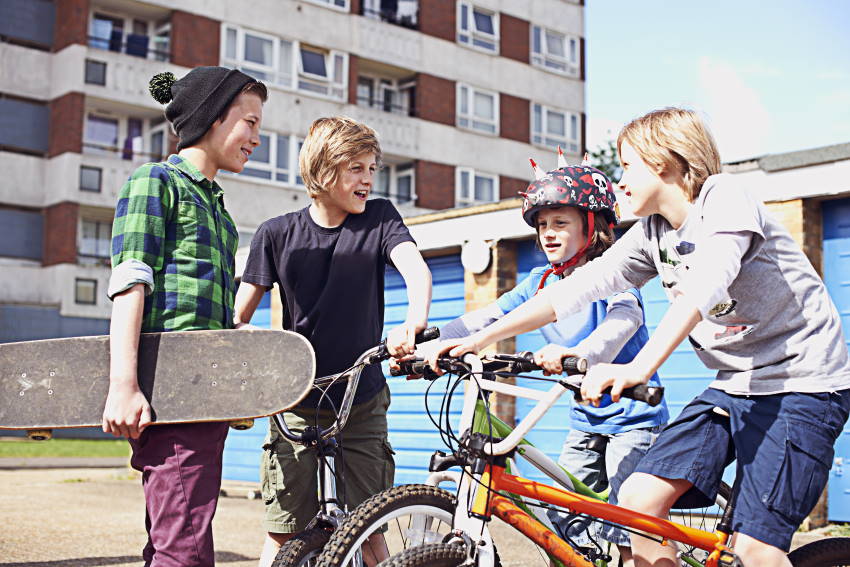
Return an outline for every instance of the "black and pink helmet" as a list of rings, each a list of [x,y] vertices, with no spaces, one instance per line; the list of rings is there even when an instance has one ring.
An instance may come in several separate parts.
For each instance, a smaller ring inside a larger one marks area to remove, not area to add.
[[[612,227],[619,223],[619,210],[611,182],[604,173],[593,167],[582,165],[572,166],[566,165],[544,174],[532,161],[533,166],[539,177],[533,181],[522,195],[524,199],[522,207],[523,218],[528,225],[535,227],[535,216],[541,209],[568,206],[572,206],[587,212],[602,213]]]

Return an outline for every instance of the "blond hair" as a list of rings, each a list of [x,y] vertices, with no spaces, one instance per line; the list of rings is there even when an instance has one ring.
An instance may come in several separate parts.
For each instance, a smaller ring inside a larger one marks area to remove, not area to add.
[[[721,163],[715,141],[704,121],[692,110],[671,107],[653,111],[628,123],[621,131],[617,140],[617,148],[619,154],[623,141],[628,142],[648,165],[660,168],[677,170],[682,176],[688,198],[692,202],[697,198],[704,182],[711,175],[720,173]]]
[[[310,197],[314,198],[325,192],[337,182],[339,166],[348,163],[355,157],[365,152],[373,152],[377,164],[381,164],[381,150],[375,131],[367,125],[346,117],[326,117],[314,121],[302,146],[299,156],[300,173]]]

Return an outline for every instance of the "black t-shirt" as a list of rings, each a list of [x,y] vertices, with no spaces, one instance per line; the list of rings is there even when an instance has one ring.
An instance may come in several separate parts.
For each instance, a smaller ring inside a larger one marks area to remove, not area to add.
[[[395,245],[414,240],[392,203],[384,198],[367,201],[364,213],[348,215],[341,226],[326,229],[313,221],[307,208],[268,220],[260,226],[253,238],[242,281],[267,287],[278,282],[284,311],[283,326],[306,337],[315,348],[318,377],[348,369],[360,354],[380,341],[383,326],[385,266]],[[369,400],[382,389],[386,381],[379,365],[369,365],[362,374],[354,402],[361,403]],[[346,384],[338,384],[327,393],[334,405],[339,407]],[[321,393],[314,391],[302,402],[301,407],[316,407]],[[323,401],[322,408],[331,407]]]

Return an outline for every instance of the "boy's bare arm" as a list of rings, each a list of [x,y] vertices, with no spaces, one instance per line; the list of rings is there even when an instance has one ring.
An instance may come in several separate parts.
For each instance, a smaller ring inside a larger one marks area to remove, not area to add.
[[[393,356],[398,356],[414,353],[415,334],[426,328],[432,295],[432,279],[430,270],[413,242],[403,242],[393,248],[389,255],[391,260],[402,276],[406,284],[408,300],[408,308],[405,322],[388,333],[387,342],[388,349]]]
[[[267,289],[263,286],[242,281],[236,295],[234,307],[234,328],[238,329],[249,325],[251,319]]]
[[[123,437],[136,439],[151,421],[150,406],[139,388],[137,376],[138,348],[145,293],[144,284],[139,283],[114,297],[110,331],[110,385],[104,412],[102,427],[104,432]]]

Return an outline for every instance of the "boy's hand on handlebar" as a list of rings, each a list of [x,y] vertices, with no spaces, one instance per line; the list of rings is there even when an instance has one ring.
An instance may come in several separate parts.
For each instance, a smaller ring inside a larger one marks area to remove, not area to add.
[[[543,368],[545,376],[563,373],[562,360],[565,356],[578,356],[574,352],[567,348],[556,344],[549,344],[538,350],[534,355],[534,363]]]
[[[603,393],[609,386],[612,401],[619,401],[622,391],[627,388],[641,384],[645,384],[648,380],[638,369],[631,364],[610,364],[600,363],[591,367],[586,374],[581,383],[581,394],[583,398],[598,407]]]
[[[442,355],[447,354],[453,357],[459,357],[466,353],[470,353],[477,354],[480,349],[479,345],[475,339],[476,335],[474,334],[467,337],[441,341],[435,344],[430,350],[424,357],[435,374],[440,375],[444,373],[437,365],[438,358]]]
[[[391,356],[395,358],[401,358],[407,355],[413,354],[415,349],[415,338],[418,333],[426,328],[426,323],[410,323],[406,322],[388,331],[386,342],[387,349]]]

